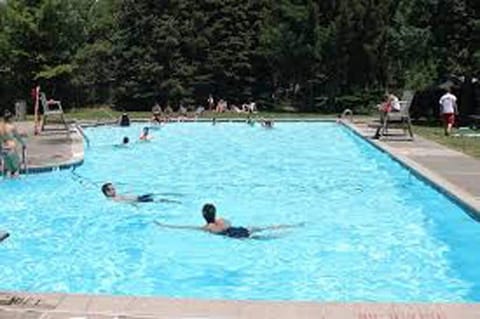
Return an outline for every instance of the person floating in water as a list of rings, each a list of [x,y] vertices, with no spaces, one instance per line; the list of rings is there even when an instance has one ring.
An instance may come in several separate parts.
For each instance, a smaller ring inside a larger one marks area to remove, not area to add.
[[[291,228],[302,226],[304,224],[286,225],[278,225],[263,227],[235,227],[231,226],[230,222],[222,218],[216,218],[216,209],[214,205],[209,202],[202,207],[202,215],[206,222],[205,226],[182,226],[165,224],[155,221],[156,224],[161,227],[179,229],[183,229],[202,230],[214,234],[221,235],[233,238],[253,238],[255,233],[258,233],[267,230],[273,230]]]
[[[102,185],[101,190],[104,195],[108,198],[118,202],[136,203],[143,202],[156,202],[154,201],[160,202],[179,203],[178,201],[166,199],[159,199],[155,200],[155,194],[150,193],[142,195],[123,195],[117,194],[116,189],[112,183],[109,182]]]
[[[153,138],[150,134],[149,136],[149,127],[144,127],[142,133],[139,138],[140,141],[148,141],[152,139]]]
[[[119,148],[124,148],[128,147],[128,146],[130,142],[129,138],[125,136],[124,138],[123,136],[122,143],[118,144],[115,144],[114,147]]]

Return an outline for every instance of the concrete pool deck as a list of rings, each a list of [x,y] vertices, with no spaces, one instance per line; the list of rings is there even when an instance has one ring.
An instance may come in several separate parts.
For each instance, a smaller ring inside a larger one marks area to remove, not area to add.
[[[27,134],[25,140],[27,147],[27,164],[29,173],[48,171],[58,169],[67,168],[82,164],[84,157],[84,153],[82,136],[76,130],[72,129],[69,134],[54,127],[50,130],[45,131],[38,135],[34,135],[34,126],[32,122],[18,122],[17,126],[20,131]]]
[[[0,319],[120,319],[187,318],[191,319],[208,318],[214,319],[233,318],[273,318],[356,319],[465,319],[480,318],[480,304],[443,304],[357,303],[241,301],[182,299],[176,299],[157,297],[113,296],[64,294],[42,294],[15,292],[0,292]],[[408,142],[395,138],[391,140],[378,141],[369,139],[373,132],[366,123],[357,123],[353,125],[346,123],[356,132],[424,176],[444,186],[449,193],[460,198],[473,208],[480,209],[480,161],[418,136],[414,142]],[[27,139],[30,167],[39,169],[78,164],[84,160],[82,137],[76,132],[72,132],[70,138],[64,133],[50,132],[37,136],[32,136],[33,130],[31,123],[20,123],[19,127],[29,133],[31,137]]]
[[[345,124],[369,141],[390,155],[434,184],[440,190],[455,198],[464,204],[475,213],[475,218],[480,221],[480,160],[474,158],[458,151],[453,150],[442,145],[417,135],[414,141],[408,141],[403,134],[399,134],[395,135],[395,130],[390,138],[379,140],[373,138],[376,129],[369,127],[368,122],[358,122],[352,125],[345,121]]]
[[[176,319],[193,319],[208,318],[217,319],[248,318],[277,319],[290,318],[301,319],[305,318],[318,319],[480,319],[480,304],[407,304],[385,303],[331,303],[297,302],[230,301],[209,301],[193,299],[182,299],[118,296],[114,297],[65,294],[16,294],[0,293],[0,319]]]

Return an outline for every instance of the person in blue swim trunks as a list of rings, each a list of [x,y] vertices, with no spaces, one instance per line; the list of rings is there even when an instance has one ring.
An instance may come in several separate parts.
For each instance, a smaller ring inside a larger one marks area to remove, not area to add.
[[[288,225],[278,225],[263,227],[251,227],[247,228],[243,227],[233,227],[228,220],[216,217],[216,207],[210,203],[206,203],[202,209],[202,215],[206,222],[205,226],[185,226],[169,225],[154,221],[159,226],[168,228],[200,230],[215,234],[233,238],[249,238],[255,233],[262,232],[260,231],[290,228],[302,226],[304,224]]]

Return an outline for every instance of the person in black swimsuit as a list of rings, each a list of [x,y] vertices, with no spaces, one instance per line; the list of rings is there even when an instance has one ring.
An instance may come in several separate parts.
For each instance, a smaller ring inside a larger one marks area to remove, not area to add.
[[[169,225],[154,221],[159,226],[168,228],[183,229],[189,229],[206,231],[215,234],[233,238],[249,238],[255,233],[262,232],[260,231],[290,228],[302,226],[304,224],[288,225],[278,225],[263,227],[237,227],[231,226],[230,222],[222,218],[216,218],[216,209],[214,205],[209,202],[202,207],[202,215],[206,222],[205,226],[185,226]]]

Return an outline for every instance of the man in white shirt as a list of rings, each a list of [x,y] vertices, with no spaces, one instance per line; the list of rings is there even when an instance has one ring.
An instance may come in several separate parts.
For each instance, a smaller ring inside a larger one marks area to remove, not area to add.
[[[440,113],[443,119],[444,125],[445,135],[448,136],[451,134],[452,127],[455,121],[455,114],[458,114],[457,105],[457,100],[456,96],[451,93],[449,87],[446,93],[441,97],[439,101],[440,107]]]

